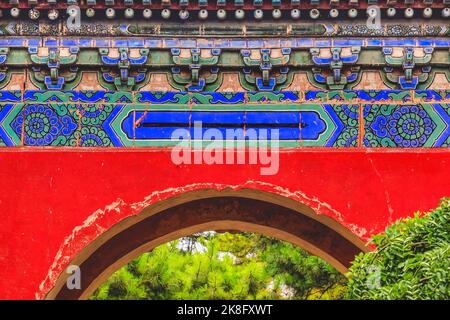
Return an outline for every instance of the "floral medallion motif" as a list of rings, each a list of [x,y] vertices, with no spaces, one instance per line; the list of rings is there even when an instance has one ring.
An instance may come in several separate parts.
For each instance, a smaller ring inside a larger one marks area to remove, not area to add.
[[[366,146],[381,147],[423,147],[437,127],[437,125],[423,107],[419,105],[406,105],[402,106],[394,105],[372,105],[370,109],[366,109],[365,120],[366,118],[366,133],[364,141]]]
[[[59,106],[55,107],[42,104],[29,104],[31,105],[26,105],[22,111],[12,123],[12,127],[18,136],[22,137],[24,145],[33,146],[64,145],[68,138],[73,134],[77,127],[77,125],[73,118],[67,114],[67,106]]]

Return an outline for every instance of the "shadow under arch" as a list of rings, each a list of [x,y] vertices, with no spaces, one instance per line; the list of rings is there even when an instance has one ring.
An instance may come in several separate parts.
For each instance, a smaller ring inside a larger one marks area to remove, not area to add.
[[[64,272],[59,276],[53,289],[47,294],[46,299],[86,299],[115,271],[138,256],[164,243],[198,232],[211,230],[220,231],[228,230],[254,232],[277,238],[299,246],[311,253],[322,258],[341,272],[345,273],[357,253],[369,251],[363,241],[349,230],[330,217],[316,214],[313,209],[295,200],[268,192],[250,189],[233,190],[229,189],[220,191],[209,189],[193,191],[164,200],[149,206],[137,215],[126,218],[110,228],[84,248],[68,265],[78,265],[81,272],[81,290],[69,289],[65,284],[69,275]]]

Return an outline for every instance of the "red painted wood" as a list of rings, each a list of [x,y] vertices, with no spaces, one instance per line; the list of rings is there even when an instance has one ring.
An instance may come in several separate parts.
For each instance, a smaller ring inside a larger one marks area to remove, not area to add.
[[[144,206],[162,199],[191,190],[212,187],[220,189],[226,186],[252,188],[277,193],[304,202],[314,208],[318,214],[327,214],[364,239],[380,231],[396,219],[436,207],[440,198],[450,194],[450,151],[443,149],[400,150],[396,149],[307,149],[283,150],[280,155],[280,172],[273,176],[261,176],[258,165],[173,165],[169,150],[159,149],[71,149],[33,149],[19,148],[1,150],[0,158],[0,298],[28,299],[41,298],[52,288],[58,274],[77,253],[104,230],[131,214],[137,214]]]

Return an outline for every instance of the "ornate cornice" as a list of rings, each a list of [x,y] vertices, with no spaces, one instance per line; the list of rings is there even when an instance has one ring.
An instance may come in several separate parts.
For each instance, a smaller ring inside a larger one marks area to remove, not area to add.
[[[353,89],[359,86],[363,75],[368,72],[377,73],[381,84],[391,89],[445,89],[450,87],[450,38],[429,39],[419,38],[399,39],[395,38],[345,39],[292,38],[286,39],[206,39],[196,38],[147,39],[139,38],[128,39],[116,38],[103,39],[85,38],[7,38],[0,39],[0,87],[7,87],[12,74],[25,74],[37,88],[49,90],[74,90],[81,83],[83,72],[97,73],[98,84],[108,90],[134,91],[152,84],[151,74],[165,74],[171,88],[183,91],[215,91],[222,87],[225,74],[233,73],[239,76],[240,84],[234,84],[234,90],[263,91],[283,90],[297,84],[296,75],[304,74],[310,86],[320,89]],[[447,79],[436,86],[432,85],[437,73]]]

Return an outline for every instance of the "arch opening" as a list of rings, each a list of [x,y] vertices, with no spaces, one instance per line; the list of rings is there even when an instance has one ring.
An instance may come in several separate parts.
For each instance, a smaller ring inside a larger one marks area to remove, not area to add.
[[[258,233],[292,243],[321,258],[332,265],[341,272],[345,272],[356,254],[368,250],[362,240],[331,218],[318,215],[310,208],[296,201],[264,192],[244,191],[239,191],[198,193],[193,191],[188,197],[181,196],[166,203],[147,207],[139,215],[127,218],[115,225],[95,240],[78,254],[69,265],[78,265],[81,272],[81,290],[70,290],[65,284],[69,275],[64,272],[59,276],[55,286],[47,295],[46,299],[87,299],[96,288],[118,269],[140,255],[164,243],[195,233],[209,230],[251,232]]]

